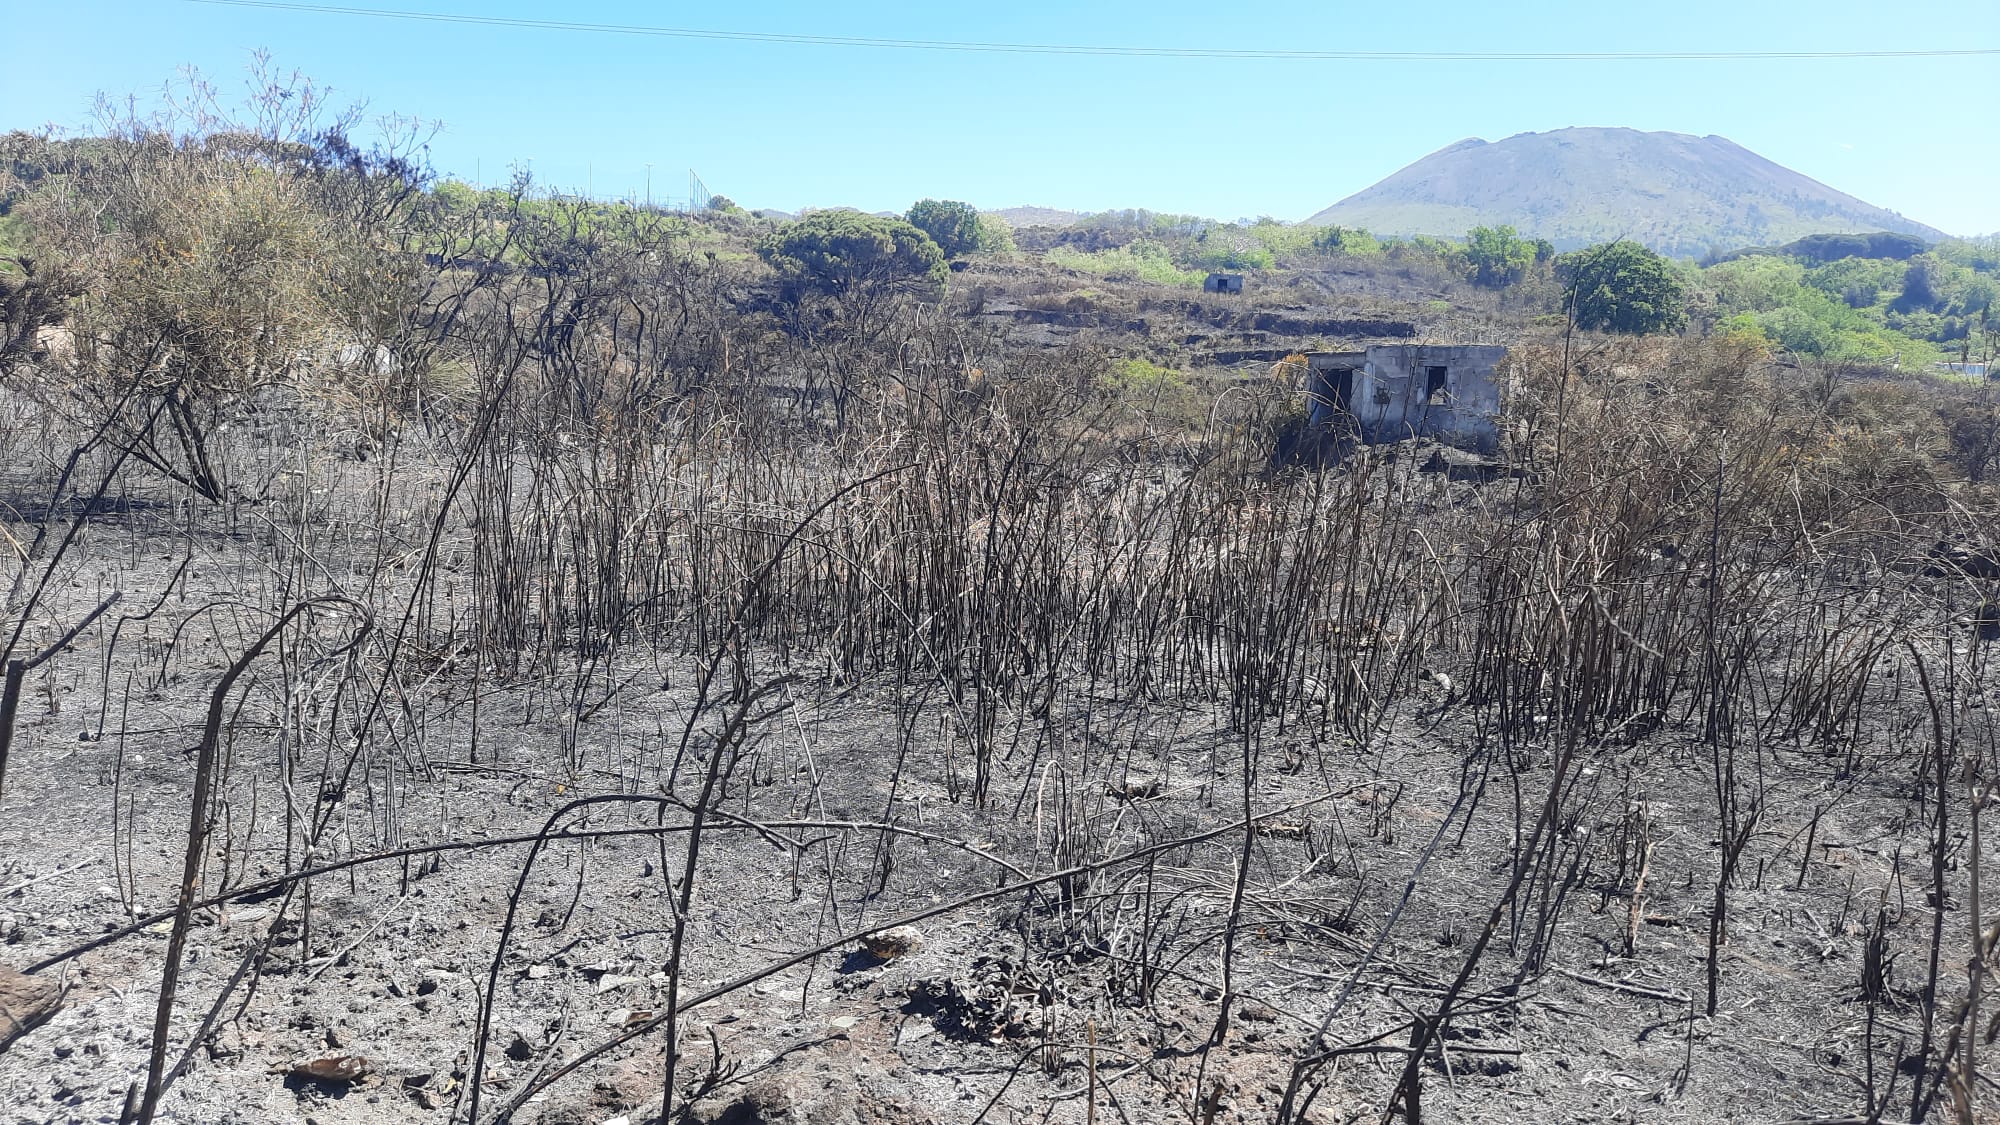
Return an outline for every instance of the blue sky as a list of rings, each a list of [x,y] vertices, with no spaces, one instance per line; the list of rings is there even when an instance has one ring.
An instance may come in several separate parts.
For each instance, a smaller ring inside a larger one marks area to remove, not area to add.
[[[920,196],[960,198],[988,208],[1030,203],[1086,210],[1135,206],[1229,218],[1267,214],[1298,220],[1449,142],[1582,124],[1722,135],[1823,182],[1957,235],[2000,230],[2000,57],[1753,61],[1305,61],[968,53],[595,34],[218,6],[181,0],[34,0],[9,6],[10,51],[0,69],[0,127],[87,127],[95,93],[150,95],[186,64],[235,90],[257,47],[351,100],[443,123],[431,154],[440,171],[496,183],[518,161],[551,186],[611,196],[643,193],[650,161],[654,197],[686,195],[688,169],[745,206],[901,209]],[[1191,48],[1493,52],[1926,50],[2000,47],[2000,6],[1985,0],[1886,5],[1848,0],[1654,3],[1406,2],[1396,3],[840,3],[461,0],[347,0],[355,7],[807,35]]]

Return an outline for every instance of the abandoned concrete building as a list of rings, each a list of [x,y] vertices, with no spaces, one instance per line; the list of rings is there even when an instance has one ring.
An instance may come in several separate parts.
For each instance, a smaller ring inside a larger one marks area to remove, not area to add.
[[[1330,431],[1346,431],[1365,443],[1379,443],[1431,436],[1457,446],[1490,453],[1497,446],[1500,391],[1497,370],[1508,350],[1498,345],[1373,345],[1362,351],[1311,354],[1306,388],[1313,426]]]
[[[1239,294],[1243,292],[1245,277],[1241,274],[1210,272],[1204,280],[1203,286],[1204,292]]]

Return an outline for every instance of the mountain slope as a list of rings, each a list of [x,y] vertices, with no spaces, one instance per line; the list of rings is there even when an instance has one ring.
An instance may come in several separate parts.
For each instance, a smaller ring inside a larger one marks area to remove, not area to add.
[[[1563,249],[1624,236],[1673,255],[1694,256],[1716,249],[1785,242],[1810,233],[1889,231],[1936,239],[1944,233],[1838,191],[1721,138],[1617,128],[1569,128],[1542,133],[1524,133],[1494,143],[1471,138],[1446,147],[1310,217],[1309,223],[1363,228],[1379,235],[1461,236],[1472,226],[1510,224],[1526,235],[1548,239]]]

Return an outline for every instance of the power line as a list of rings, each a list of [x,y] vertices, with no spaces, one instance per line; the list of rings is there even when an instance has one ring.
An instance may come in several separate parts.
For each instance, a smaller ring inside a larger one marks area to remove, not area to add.
[[[1736,51],[1524,52],[1482,52],[1230,49],[931,40],[791,34],[545,20],[287,2],[280,0],[185,0],[208,5],[533,30],[816,46],[977,53],[1243,60],[1513,62],[1713,60],[1724,61],[1974,57],[2000,55],[2000,48],[1962,48],[1919,50]]]

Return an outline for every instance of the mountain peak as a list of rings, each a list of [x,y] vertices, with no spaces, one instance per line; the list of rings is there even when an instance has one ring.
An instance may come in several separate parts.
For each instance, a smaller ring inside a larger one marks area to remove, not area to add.
[[[1723,137],[1609,127],[1572,127],[1544,132],[1524,132],[1493,143],[1469,137],[1441,149],[1311,217],[1308,222],[1363,228],[1380,235],[1461,236],[1474,225],[1506,225],[1564,248],[1627,237],[1668,254],[1694,257],[1710,250],[1781,243],[1812,233],[1889,231],[1936,239],[1942,232],[1846,194],[1771,161]]]

